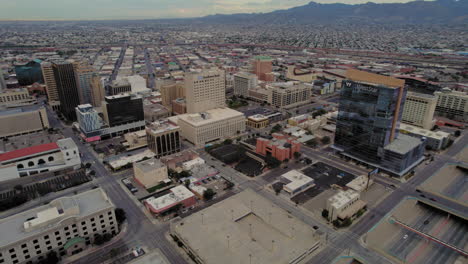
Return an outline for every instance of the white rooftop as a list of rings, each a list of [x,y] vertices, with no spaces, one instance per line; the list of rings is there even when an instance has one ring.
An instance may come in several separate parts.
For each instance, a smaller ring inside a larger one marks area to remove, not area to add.
[[[179,115],[177,122],[184,121],[194,126],[200,126],[212,123],[218,121],[220,121],[237,117],[244,117],[243,113],[237,111],[229,108],[215,108],[201,113],[191,114],[187,114]]]
[[[335,208],[339,209],[346,205],[351,201],[360,198],[360,194],[352,189],[349,189],[345,191],[339,191],[338,193],[331,197],[329,199],[330,204]]]
[[[182,201],[187,199],[193,197],[194,195],[191,191],[184,186],[180,185],[170,189],[171,193],[165,195],[157,198],[153,197],[151,197],[145,200],[146,203],[151,206],[154,210],[158,211],[171,206]]]
[[[287,184],[283,187],[291,191],[293,191],[301,187],[314,181],[313,179],[303,174],[297,170],[292,170],[280,176],[290,181],[291,182]]]

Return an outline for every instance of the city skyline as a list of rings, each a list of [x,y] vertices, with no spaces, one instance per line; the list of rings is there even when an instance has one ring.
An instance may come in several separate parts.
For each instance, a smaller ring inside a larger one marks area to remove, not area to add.
[[[52,0],[39,1],[23,0],[2,3],[2,8],[0,11],[0,21],[21,20],[102,20],[125,19],[158,19],[199,17],[216,14],[255,13],[261,13],[290,8],[307,4],[311,0],[291,0],[287,1],[277,0],[243,0],[239,1],[227,0],[200,0],[196,1],[180,0],[169,1],[161,0],[137,0],[133,1],[121,0],[114,1],[108,0],[103,0],[72,2]],[[404,3],[413,1],[415,0],[375,0],[371,1],[365,0],[315,0],[314,2],[326,4],[332,3],[361,4],[368,2],[381,3]]]

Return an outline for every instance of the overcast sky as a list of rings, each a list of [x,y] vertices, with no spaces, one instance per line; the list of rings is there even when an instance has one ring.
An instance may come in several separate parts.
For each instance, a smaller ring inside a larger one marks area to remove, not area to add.
[[[166,18],[195,17],[219,13],[223,14],[240,13],[265,12],[302,5],[311,1],[309,0],[0,0],[0,20],[16,20],[81,19],[85,20],[90,19],[133,19]],[[369,2],[370,1],[378,3],[401,2],[408,2],[412,0],[317,0],[314,2],[327,3],[334,3],[338,2],[352,4]]]

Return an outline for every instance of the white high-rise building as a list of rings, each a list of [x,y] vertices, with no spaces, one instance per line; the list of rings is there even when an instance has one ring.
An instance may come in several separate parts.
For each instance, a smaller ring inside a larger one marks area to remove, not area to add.
[[[212,69],[208,70],[204,70],[200,72],[195,72],[187,73],[185,77],[186,101],[188,113],[196,113],[206,111],[208,110],[225,106],[225,72],[217,69]]]
[[[240,96],[248,97],[248,91],[256,88],[258,80],[256,75],[251,73],[247,73],[241,72],[234,75],[234,94]]]
[[[464,92],[453,91],[448,88],[443,88],[442,91],[434,93],[437,99],[436,112],[439,115],[444,116],[450,119],[463,122],[468,122],[468,95]]]
[[[436,107],[437,101],[436,97],[430,95],[418,93],[408,92],[404,104],[402,118],[402,122],[419,127],[430,130],[434,126],[435,120],[433,119],[434,113]]]

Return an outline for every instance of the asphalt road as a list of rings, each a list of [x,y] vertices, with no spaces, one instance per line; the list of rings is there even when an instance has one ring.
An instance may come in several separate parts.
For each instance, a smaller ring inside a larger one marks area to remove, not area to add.
[[[137,246],[145,246],[150,250],[159,248],[171,263],[187,263],[174,248],[166,238],[164,234],[168,231],[168,224],[154,225],[147,217],[142,210],[129,196],[122,188],[118,181],[118,179],[114,177],[106,170],[102,164],[74,133],[71,128],[65,127],[56,119],[56,115],[47,108],[49,118],[53,127],[62,129],[62,134],[66,137],[70,137],[74,140],[82,154],[82,162],[93,162],[93,168],[96,172],[97,181],[100,187],[104,189],[116,206],[125,210],[127,217],[128,227],[127,231],[122,238],[110,247],[95,251],[72,263],[84,263],[88,264],[95,263],[102,263],[101,256],[107,254],[113,247],[120,247],[125,245],[129,248]]]

